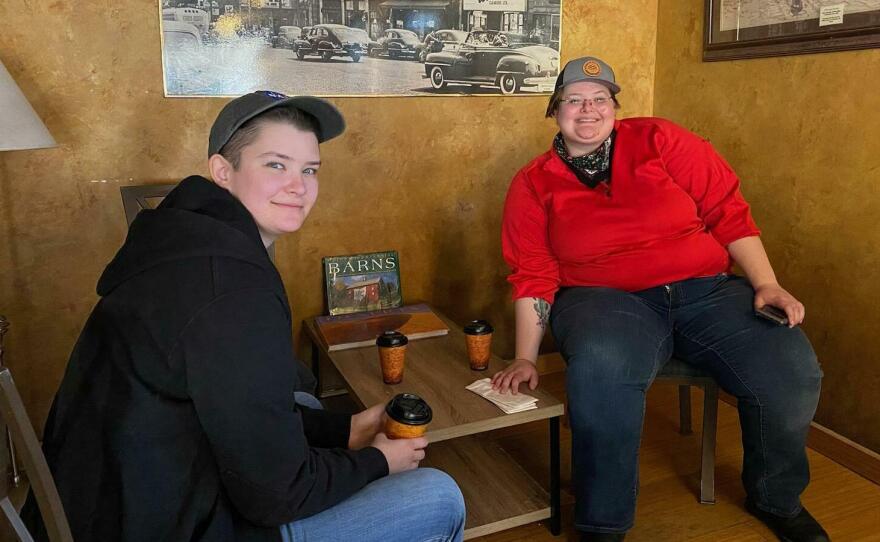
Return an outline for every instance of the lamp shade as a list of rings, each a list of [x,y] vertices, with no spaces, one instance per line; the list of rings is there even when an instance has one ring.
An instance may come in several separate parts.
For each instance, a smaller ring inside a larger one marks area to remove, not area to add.
[[[2,63],[0,61],[0,151],[44,148],[56,146],[56,142],[20,90]]]

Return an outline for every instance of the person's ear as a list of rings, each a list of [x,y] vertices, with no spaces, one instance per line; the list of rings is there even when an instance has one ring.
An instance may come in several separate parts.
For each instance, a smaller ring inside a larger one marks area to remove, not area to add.
[[[224,157],[220,154],[214,154],[209,159],[208,165],[211,176],[215,183],[227,190],[231,189],[231,175],[234,168],[232,164]]]

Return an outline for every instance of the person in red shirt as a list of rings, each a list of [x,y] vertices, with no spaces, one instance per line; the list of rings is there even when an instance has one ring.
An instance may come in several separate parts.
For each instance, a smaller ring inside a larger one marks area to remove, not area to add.
[[[537,387],[536,360],[540,343],[548,324],[567,366],[566,382],[572,433],[573,482],[576,493],[575,526],[586,540],[622,540],[633,524],[638,486],[638,451],[647,391],[658,371],[673,355],[712,374],[724,390],[737,397],[744,445],[743,480],[747,495],[746,508],[786,541],[828,541],[827,533],[803,507],[799,499],[810,478],[804,441],[818,401],[822,374],[813,349],[799,326],[805,315],[804,305],[779,285],[733,171],[708,142],[672,122],[657,118],[616,118],[619,88],[611,68],[599,58],[586,57],[570,61],[559,76],[546,113],[560,126],[551,148],[522,168],[512,180],[505,203],[502,228],[502,254],[510,267],[516,318],[516,359],[492,378],[495,390],[516,393],[520,384]],[[779,325],[755,315],[767,305],[784,311],[788,325]],[[730,274],[733,262],[739,265],[746,277]]]

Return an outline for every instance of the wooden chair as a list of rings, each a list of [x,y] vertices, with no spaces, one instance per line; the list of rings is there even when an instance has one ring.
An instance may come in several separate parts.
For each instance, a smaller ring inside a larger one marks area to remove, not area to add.
[[[704,393],[703,419],[701,441],[701,473],[699,502],[705,504],[715,504],[714,482],[718,400],[718,386],[712,377],[706,373],[683,361],[673,358],[662,367],[656,376],[656,380],[679,384],[679,406],[680,434],[692,434],[692,421],[690,387],[695,386],[702,388]],[[561,356],[557,353],[551,356]]]
[[[0,315],[0,415],[3,423],[7,425],[19,453],[18,457],[24,464],[28,479],[41,513],[49,538],[53,542],[72,542],[73,538],[55,485],[35,433],[25,410],[9,369],[3,365],[3,336],[8,326],[7,321]],[[9,480],[5,471],[0,474],[0,509],[21,542],[32,542],[32,538],[25,527],[17,511],[9,497]],[[4,457],[7,452],[3,450]]]
[[[130,225],[136,216],[141,210],[148,209],[153,209],[157,207],[164,197],[176,187],[176,183],[172,184],[153,184],[147,185],[125,186],[120,188],[127,224]]]
[[[715,504],[714,482],[716,438],[717,428],[718,392],[718,385],[710,375],[678,359],[671,359],[658,373],[656,380],[677,383],[679,384],[679,405],[680,431],[683,435],[692,433],[692,424],[690,386],[702,387],[704,394],[702,434],[702,449],[700,495],[699,499],[702,504]]]
[[[126,186],[120,188],[126,220],[129,226],[140,211],[146,209],[154,209],[160,204],[163,198],[177,186],[176,182],[171,184],[154,184]],[[275,263],[275,258],[274,243],[267,250],[271,261]]]

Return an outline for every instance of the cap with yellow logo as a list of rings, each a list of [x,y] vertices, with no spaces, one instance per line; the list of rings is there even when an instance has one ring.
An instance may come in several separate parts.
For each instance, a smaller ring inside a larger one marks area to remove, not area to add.
[[[556,90],[574,82],[588,81],[601,84],[608,88],[614,94],[620,93],[621,88],[616,84],[614,73],[610,66],[600,59],[594,57],[588,56],[576,59],[568,62],[558,77],[555,86]]]

